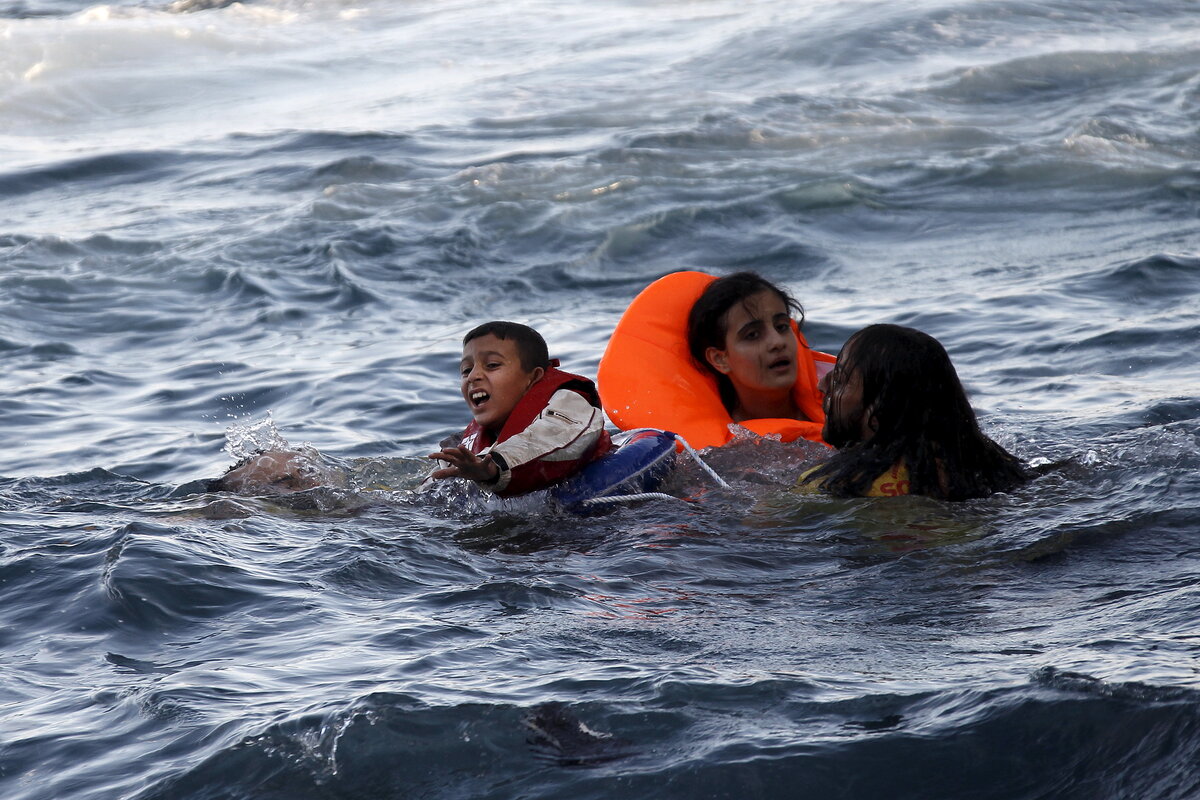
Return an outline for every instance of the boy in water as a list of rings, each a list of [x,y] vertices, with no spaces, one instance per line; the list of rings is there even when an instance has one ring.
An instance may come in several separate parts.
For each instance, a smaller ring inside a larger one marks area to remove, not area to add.
[[[598,393],[592,380],[561,371],[549,357],[544,338],[531,328],[516,323],[495,321],[478,326],[465,336],[461,364],[461,391],[474,419],[462,434],[443,443],[443,449],[429,456],[448,464],[432,473],[432,479],[467,478],[500,497],[511,497],[546,488],[569,477],[611,449],[611,440],[604,428]],[[264,451],[242,460],[219,479],[209,482],[207,491],[287,493],[313,488],[327,477],[314,467],[310,456],[292,450]]]
[[[448,464],[432,473],[433,479],[466,478],[501,497],[510,497],[546,488],[562,481],[610,450],[612,441],[604,430],[599,395],[592,380],[557,369],[557,360],[551,361],[544,338],[530,327],[511,322],[493,321],[476,327],[463,338],[463,356],[460,363],[461,393],[474,417],[456,444],[443,443],[443,449],[429,456]]]

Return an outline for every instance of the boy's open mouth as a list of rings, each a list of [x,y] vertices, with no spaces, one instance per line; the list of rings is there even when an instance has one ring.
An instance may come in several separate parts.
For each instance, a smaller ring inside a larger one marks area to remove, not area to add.
[[[473,406],[477,407],[487,401],[491,397],[488,393],[481,390],[478,390],[470,393],[469,399]]]

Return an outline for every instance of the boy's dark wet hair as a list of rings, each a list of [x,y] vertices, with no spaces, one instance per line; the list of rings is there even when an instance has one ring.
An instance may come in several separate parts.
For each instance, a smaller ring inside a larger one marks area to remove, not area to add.
[[[1032,477],[1020,461],[980,431],[975,414],[946,350],[935,338],[914,329],[890,324],[871,325],[853,334],[842,349],[849,359],[839,359],[836,372],[847,380],[857,370],[862,378],[862,403],[872,434],[865,442],[848,442],[827,462],[812,473],[811,478],[837,497],[863,496],[877,477],[901,461],[908,468],[912,493],[948,500],[962,500],[1014,489]]]
[[[773,292],[792,314],[798,325],[802,326],[804,319],[803,308],[791,295],[756,273],[743,271],[720,278],[709,284],[690,309],[688,320],[687,337],[690,354],[698,366],[716,378],[720,397],[726,409],[732,413],[738,402],[737,392],[730,379],[713,368],[704,354],[711,347],[725,349],[727,331],[724,316],[734,305],[764,291]]]
[[[490,334],[501,340],[511,340],[515,342],[523,370],[529,372],[538,367],[546,369],[550,367],[547,344],[541,335],[535,330],[525,325],[504,321],[490,321],[473,329],[463,337],[463,346],[473,340]]]

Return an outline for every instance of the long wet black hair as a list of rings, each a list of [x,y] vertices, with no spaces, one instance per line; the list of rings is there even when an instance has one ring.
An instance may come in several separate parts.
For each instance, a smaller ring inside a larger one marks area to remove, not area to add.
[[[804,319],[803,308],[791,295],[756,273],[743,271],[720,278],[709,284],[690,309],[688,320],[687,337],[690,354],[697,365],[716,378],[721,402],[732,415],[738,403],[738,395],[732,381],[709,363],[705,354],[710,346],[725,350],[727,330],[725,315],[736,304],[764,291],[773,292],[791,313],[798,325],[802,326]]]
[[[946,350],[936,339],[915,329],[880,323],[858,331],[847,340],[835,370],[826,381],[832,397],[838,380],[849,379],[857,370],[862,380],[862,404],[871,434],[864,442],[860,430],[838,432],[850,440],[831,442],[842,448],[835,456],[812,473],[809,480],[821,483],[824,489],[837,496],[863,496],[878,477],[900,461],[909,470],[910,492],[947,500],[965,500],[1015,488],[1032,477],[1021,461],[980,431],[976,417]]]

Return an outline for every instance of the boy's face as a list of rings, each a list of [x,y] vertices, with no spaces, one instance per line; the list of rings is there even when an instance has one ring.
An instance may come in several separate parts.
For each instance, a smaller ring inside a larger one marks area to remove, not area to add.
[[[486,430],[496,431],[504,425],[513,409],[532,384],[542,377],[544,371],[540,366],[528,372],[523,368],[515,341],[499,339],[494,334],[487,334],[465,343],[460,369],[462,379],[461,392],[478,424]]]

